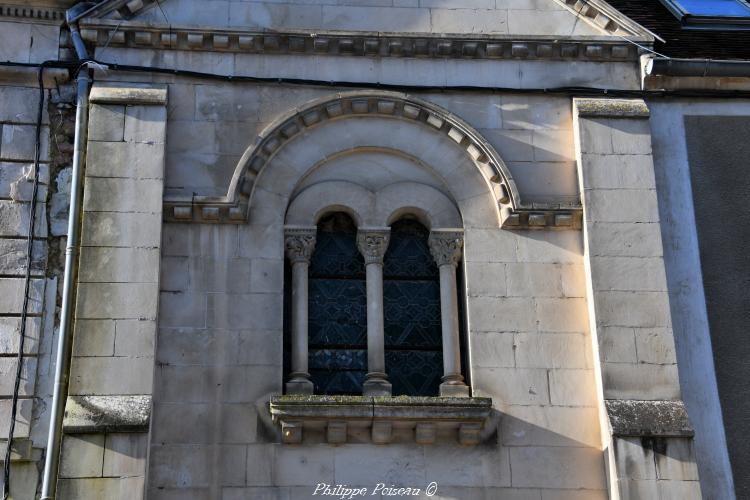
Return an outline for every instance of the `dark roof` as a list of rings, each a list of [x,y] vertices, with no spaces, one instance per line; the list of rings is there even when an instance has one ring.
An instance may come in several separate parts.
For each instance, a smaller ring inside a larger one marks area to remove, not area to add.
[[[606,0],[610,5],[619,11],[666,41],[665,44],[657,40],[654,47],[656,51],[671,57],[680,58],[741,59],[750,59],[750,31],[727,31],[684,29],[677,18],[658,0]]]

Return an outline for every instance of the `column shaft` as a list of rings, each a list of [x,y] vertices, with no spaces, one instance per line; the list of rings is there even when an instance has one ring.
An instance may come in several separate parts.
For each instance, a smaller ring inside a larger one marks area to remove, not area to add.
[[[310,259],[314,250],[316,231],[316,227],[286,227],[285,232],[285,247],[287,258],[292,262],[292,351],[290,380],[286,383],[286,393],[291,394],[312,394],[314,387],[308,372],[308,272]]]
[[[309,264],[304,261],[297,261],[292,266],[292,355],[292,370],[293,374],[307,374],[308,370],[308,272]]]
[[[357,237],[358,247],[365,259],[366,268],[367,312],[368,371],[363,387],[363,394],[367,396],[390,396],[392,392],[392,387],[388,380],[385,371],[385,362],[383,302],[383,260],[390,238],[390,228],[376,228],[374,229],[359,229]]]
[[[469,390],[461,373],[461,361],[459,327],[458,296],[457,292],[456,267],[462,255],[463,239],[463,232],[455,230],[431,231],[429,239],[430,250],[439,268],[440,280],[441,319],[444,374],[440,388],[440,396],[463,397],[469,397]]]

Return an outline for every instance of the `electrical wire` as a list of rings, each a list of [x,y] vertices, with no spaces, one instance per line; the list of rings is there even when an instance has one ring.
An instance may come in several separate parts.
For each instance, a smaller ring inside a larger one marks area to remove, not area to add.
[[[13,437],[15,429],[21,379],[23,366],[25,339],[32,265],[33,261],[33,249],[39,181],[39,176],[41,145],[41,134],[43,110],[45,101],[44,96],[43,73],[47,62],[38,65],[39,100],[37,114],[34,159],[34,178],[30,208],[26,256],[24,293],[21,314],[20,332],[17,359],[17,366],[11,404],[11,410],[7,446],[4,459],[3,481],[3,500],[7,500],[10,493],[10,471]]]
[[[263,77],[240,75],[228,75],[180,69],[165,68],[153,66],[145,66],[127,65],[89,59],[84,61],[68,62],[57,62],[47,67],[52,67],[77,71],[89,64],[100,70],[131,72],[141,72],[219,81],[265,84],[278,84],[323,87],[338,87],[387,90],[406,92],[434,92],[449,91],[521,94],[555,94],[579,97],[644,98],[692,97],[697,98],[713,97],[750,99],[750,90],[705,90],[701,89],[687,90],[680,89],[676,90],[664,89],[658,90],[618,89],[578,86],[522,88],[455,85],[430,85],[396,84],[310,79],[302,79],[282,77]],[[0,62],[0,66],[39,67],[37,63],[8,63]]]

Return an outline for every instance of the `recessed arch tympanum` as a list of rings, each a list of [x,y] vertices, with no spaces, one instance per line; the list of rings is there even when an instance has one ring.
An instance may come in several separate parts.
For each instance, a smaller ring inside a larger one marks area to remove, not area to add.
[[[297,182],[313,167],[336,155],[368,148],[389,151],[428,166],[444,181],[465,220],[465,210],[483,211],[481,225],[496,227],[575,226],[580,215],[574,207],[524,206],[509,170],[492,146],[472,127],[454,114],[440,107],[408,94],[370,90],[339,93],[312,101],[282,116],[264,130],[247,150],[237,165],[226,196],[217,198],[199,197],[183,200],[167,200],[165,213],[169,220],[244,223],[252,211],[257,193],[262,190],[290,199]]]

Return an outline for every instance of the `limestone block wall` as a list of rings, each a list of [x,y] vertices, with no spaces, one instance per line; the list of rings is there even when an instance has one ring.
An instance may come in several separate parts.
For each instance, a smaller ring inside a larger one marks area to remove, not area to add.
[[[164,225],[157,365],[148,483],[148,498],[308,498],[318,481],[373,487],[375,482],[423,487],[435,479],[448,498],[607,498],[606,481],[584,277],[582,234],[578,231],[509,231],[477,222],[466,224],[464,265],[469,321],[467,370],[475,396],[492,396],[500,423],[485,443],[473,449],[444,444],[431,446],[412,444],[283,445],[266,409],[269,396],[283,391],[283,228],[281,224],[287,201],[279,196],[263,196],[263,203],[251,209],[250,222],[237,225],[168,223]],[[190,164],[192,156],[214,158],[227,151],[236,158],[258,128],[281,113],[324,92],[297,88],[201,85],[190,82],[172,82],[167,145],[167,192],[177,194],[209,189],[221,194],[220,179],[227,179],[234,166],[230,157],[221,175],[214,166]],[[484,131],[500,152],[516,159],[520,178],[544,178],[544,168],[549,168],[549,179],[537,194],[575,197],[572,149],[573,134],[569,100],[485,95],[423,95],[450,109]]]
[[[484,228],[467,228],[465,261],[471,324],[469,343],[473,395],[492,397],[503,416],[499,432],[480,447],[400,445],[281,445],[264,407],[270,394],[283,391],[282,354],[283,232],[281,226],[252,226],[165,224],[153,433],[150,456],[149,498],[258,498],[263,495],[308,498],[318,481],[374,487],[373,481],[424,487],[431,481],[439,481],[442,493],[464,499],[516,495],[520,498],[557,498],[577,494],[606,499],[603,455],[599,448],[598,413],[588,334],[580,232],[516,232]]]
[[[166,80],[171,97],[168,115],[168,140],[166,150],[166,197],[192,195],[225,196],[228,184],[241,156],[260,132],[282,113],[315,98],[330,94],[331,90],[317,87],[255,85],[235,83],[229,84],[183,79]],[[487,94],[446,92],[414,94],[447,109],[477,128],[499,153],[511,171],[525,201],[575,203],[579,198],[576,177],[570,100],[564,97]]]
[[[0,453],[5,454],[20,340],[28,231],[34,175],[34,148],[39,97],[35,72],[13,69],[0,71],[0,121],[0,367]],[[42,116],[40,161],[34,241],[31,264],[28,315],[25,334],[23,365],[11,469],[11,490],[16,498],[33,498],[38,482],[38,463],[46,446],[47,404],[51,394],[50,357],[53,351],[57,282],[54,265],[48,265],[53,248],[48,244],[50,199],[56,188],[54,176],[58,161],[64,161],[56,147],[54,159],[50,151],[50,128],[59,134],[62,142],[61,122],[56,118],[50,126],[48,89],[54,82],[46,76]],[[56,75],[64,86],[64,75]],[[53,104],[50,110],[59,109]]]
[[[652,155],[649,111],[644,101],[579,99],[573,101],[579,174],[584,212],[584,255],[591,327],[600,364],[599,381],[607,419],[605,424],[613,437],[605,436],[605,447],[609,450],[608,475],[611,498],[686,496],[697,499],[701,495],[692,437],[693,431],[682,403],[676,360],[668,291],[661,240],[660,221]]]
[[[59,498],[96,499],[128,499],[143,498],[154,367],[154,351],[158,303],[167,89],[162,87],[129,85],[105,86],[97,84],[92,88],[83,205],[80,259],[73,347],[60,470]]]

